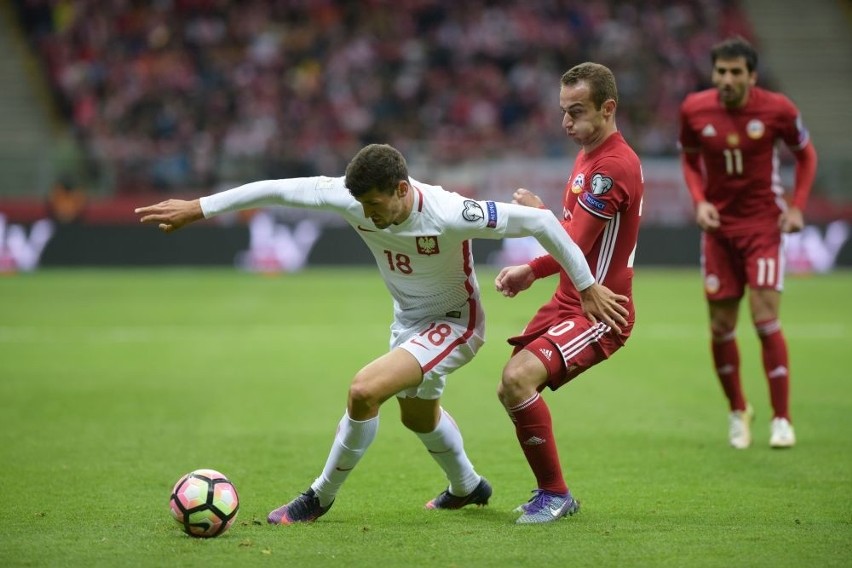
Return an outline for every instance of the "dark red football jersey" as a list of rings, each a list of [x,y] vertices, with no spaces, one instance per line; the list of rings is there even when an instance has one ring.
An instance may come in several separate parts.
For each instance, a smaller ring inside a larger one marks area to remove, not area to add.
[[[578,155],[564,193],[563,204],[564,223],[570,235],[583,251],[591,270],[597,281],[615,292],[630,297],[628,324],[622,336],[627,336],[635,318],[632,296],[633,263],[636,250],[644,190],[644,184],[640,159],[617,131],[600,146],[588,154],[581,150]],[[560,271],[560,285],[553,298],[565,308],[577,314],[581,305],[579,294],[564,271]],[[549,258],[532,263],[535,273],[539,275],[555,272],[558,265]]]
[[[746,105],[739,109],[728,109],[719,101],[717,89],[710,89],[688,95],[681,106],[681,122],[679,142],[683,151],[687,153],[700,152],[705,172],[704,198],[719,210],[721,224],[720,233],[732,235],[747,233],[760,228],[777,226],[778,217],[784,207],[779,171],[778,140],[783,141],[793,152],[803,148],[809,143],[809,134],[802,124],[798,110],[788,98],[781,94],[756,87],[751,87]]]

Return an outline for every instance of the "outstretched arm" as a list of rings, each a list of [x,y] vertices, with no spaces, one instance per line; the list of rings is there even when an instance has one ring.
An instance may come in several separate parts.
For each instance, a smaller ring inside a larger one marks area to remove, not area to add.
[[[505,214],[506,224],[502,233],[502,237],[513,237],[534,236],[548,253],[561,265],[578,290],[585,289],[595,282],[594,278],[583,253],[551,211],[543,209],[504,203],[498,203],[498,208]]]
[[[533,273],[533,280],[543,278],[558,273],[560,268],[559,263],[554,259],[552,255],[545,255],[534,259],[529,263]],[[534,193],[524,188],[518,188],[513,194],[513,198],[512,203],[543,209],[547,209],[540,197]],[[525,289],[532,284],[532,279],[529,284],[522,289]]]
[[[164,232],[171,232],[195,221],[228,212],[270,206],[284,206],[317,209],[343,210],[355,200],[346,191],[342,178],[310,177],[252,182],[235,188],[190,201],[171,199],[149,206],[135,209],[142,223],[156,223]]]
[[[595,282],[579,292],[584,313],[593,322],[602,321],[620,334],[623,326],[627,325],[628,309],[621,304],[628,302],[628,298],[614,293],[607,287]],[[528,264],[502,268],[495,280],[495,288],[506,297],[514,297],[520,292],[529,288],[536,279],[533,268]]]
[[[168,233],[178,229],[186,225],[205,218],[198,198],[190,201],[171,199],[156,204],[135,209],[135,213],[140,216],[140,222],[145,223],[157,224],[161,230]]]
[[[616,294],[604,286],[596,283],[582,250],[571,238],[561,224],[549,210],[506,204],[500,204],[507,209],[508,219],[504,237],[534,235],[542,245],[563,267],[582,297],[584,310],[593,321],[602,321],[620,333],[621,327],[627,325],[628,310],[623,304],[629,300],[626,296]],[[518,267],[509,267],[500,272],[495,282],[498,291],[510,297],[529,287],[535,278],[532,268],[529,264]]]

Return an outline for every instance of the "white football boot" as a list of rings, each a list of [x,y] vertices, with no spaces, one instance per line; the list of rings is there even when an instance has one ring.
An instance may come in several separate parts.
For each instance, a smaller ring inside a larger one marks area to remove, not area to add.
[[[771,423],[771,427],[770,448],[792,448],[795,444],[795,435],[793,427],[789,421],[785,418],[775,417]]]
[[[731,446],[736,449],[747,449],[751,444],[752,439],[751,434],[751,424],[754,418],[754,412],[751,405],[748,405],[744,411],[732,411],[729,415],[729,441]]]

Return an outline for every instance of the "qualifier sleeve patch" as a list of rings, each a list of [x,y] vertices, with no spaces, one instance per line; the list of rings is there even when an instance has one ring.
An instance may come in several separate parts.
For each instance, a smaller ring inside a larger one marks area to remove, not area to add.
[[[488,219],[487,226],[490,228],[495,228],[497,225],[497,208],[495,202],[491,201],[486,201],[486,205],[488,214]]]
[[[592,178],[591,184],[592,186],[592,191],[594,195],[602,195],[608,192],[613,186],[613,182],[612,178],[603,175],[597,172]]]
[[[467,221],[472,222],[476,222],[484,218],[484,214],[482,209],[478,202],[471,200],[465,200],[463,204],[465,206],[461,216]]]

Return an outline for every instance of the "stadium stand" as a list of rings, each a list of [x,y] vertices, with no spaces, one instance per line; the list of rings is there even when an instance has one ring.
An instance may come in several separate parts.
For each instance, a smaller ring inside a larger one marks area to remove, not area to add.
[[[612,0],[530,2],[409,0],[354,2],[329,0],[308,2],[253,0],[239,2],[176,0],[165,2],[99,2],[92,0],[15,0],[19,22],[44,65],[59,106],[81,144],[117,192],[178,191],[246,179],[341,171],[349,157],[364,143],[387,140],[410,155],[424,154],[443,164],[510,156],[564,156],[565,136],[552,124],[556,104],[550,86],[568,65],[590,59],[610,65],[619,77],[622,99],[619,127],[643,155],[675,155],[677,107],[684,94],[707,82],[707,47],[730,32],[753,36],[736,1],[658,0],[650,6]]]

